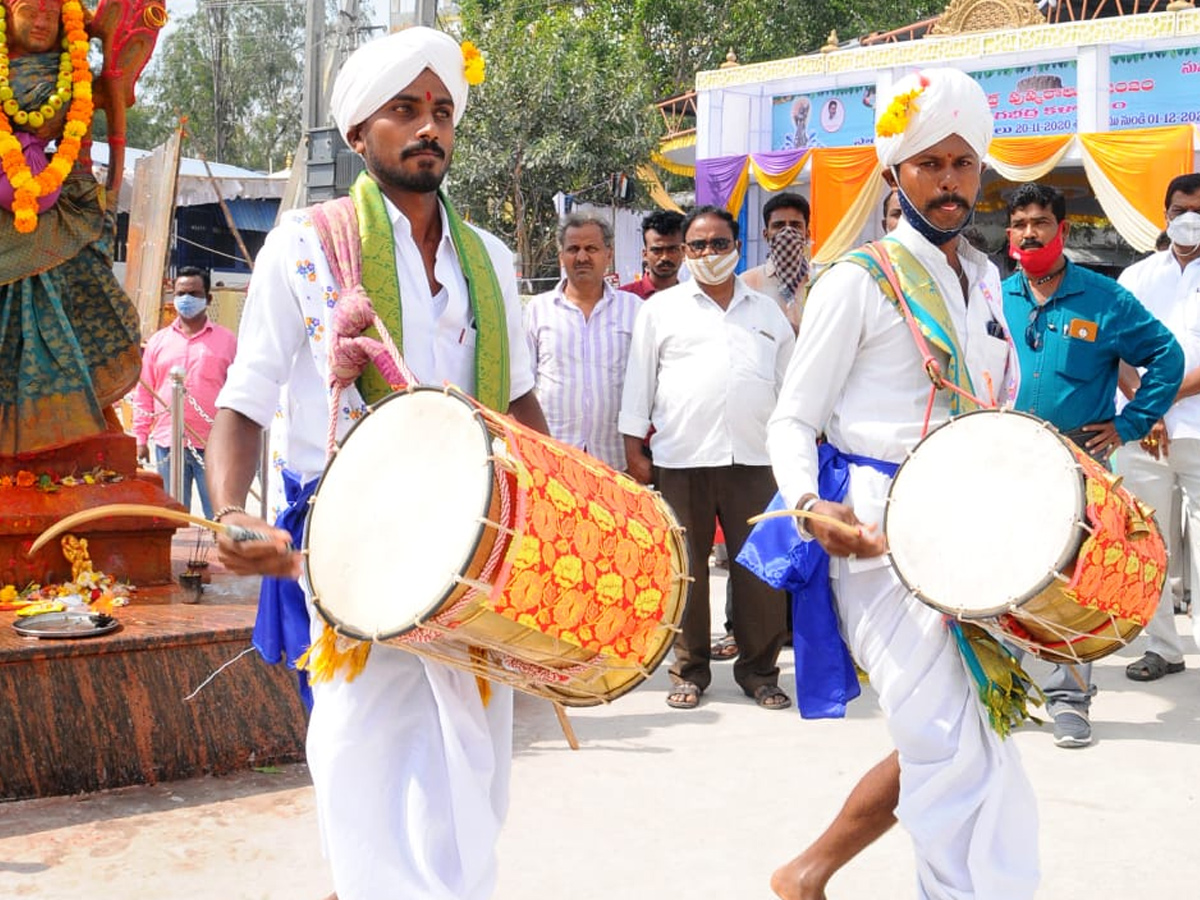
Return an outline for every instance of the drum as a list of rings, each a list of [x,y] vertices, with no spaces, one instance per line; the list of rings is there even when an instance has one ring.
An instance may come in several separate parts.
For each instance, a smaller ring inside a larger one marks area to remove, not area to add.
[[[1152,515],[1106,469],[1041,419],[1013,411],[983,410],[961,415],[926,435],[899,468],[888,495],[884,527],[891,560],[901,580],[920,600],[950,616],[989,627],[996,635],[1052,662],[1082,663],[1111,653],[1133,639],[1154,613],[1166,578],[1166,550]]]
[[[589,456],[486,409],[453,388],[414,387],[386,397],[352,427],[322,476],[311,503],[304,541],[305,571],[316,609],[340,636],[402,647],[565,705],[584,706],[614,700],[644,680],[665,657],[681,621],[688,579],[686,547],[676,518],[659,495]]]

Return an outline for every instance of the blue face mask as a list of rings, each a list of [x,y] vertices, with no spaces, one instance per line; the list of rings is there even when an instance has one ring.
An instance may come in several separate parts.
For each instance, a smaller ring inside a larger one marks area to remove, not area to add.
[[[191,319],[196,317],[204,310],[207,305],[207,299],[203,296],[197,296],[189,294],[179,294],[174,297],[173,303],[178,314],[185,319]]]
[[[960,226],[952,230],[945,230],[937,228],[919,211],[914,206],[899,185],[899,171],[893,166],[892,171],[896,179],[897,197],[904,217],[914,229],[933,244],[940,247],[944,245],[954,238],[970,224],[972,216],[967,216]]]

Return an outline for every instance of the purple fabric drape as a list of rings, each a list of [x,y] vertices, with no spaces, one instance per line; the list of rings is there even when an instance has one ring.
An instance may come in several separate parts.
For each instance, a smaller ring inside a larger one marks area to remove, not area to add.
[[[751,157],[755,165],[769,176],[778,176],[797,164],[809,150],[807,149],[772,151],[751,154]]]
[[[713,205],[726,208],[748,160],[746,155],[731,156],[697,160],[696,167],[696,205]]]
[[[804,156],[807,149],[762,152],[749,155],[737,155],[697,160],[695,180],[697,205],[712,204],[726,209],[750,158],[767,175],[778,176],[792,167]]]

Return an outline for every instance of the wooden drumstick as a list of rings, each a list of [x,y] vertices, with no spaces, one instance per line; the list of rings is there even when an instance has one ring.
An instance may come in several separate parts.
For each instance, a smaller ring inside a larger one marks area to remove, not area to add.
[[[823,523],[839,529],[849,536],[857,537],[862,534],[861,526],[850,525],[836,518],[826,515],[798,509],[787,509],[767,512],[752,517],[746,521],[752,525],[768,519],[786,517],[806,519]]]
[[[234,541],[269,540],[269,536],[241,526],[224,524],[189,514],[185,512],[147,504],[125,503],[103,505],[84,510],[63,518],[40,534],[29,549],[26,555],[32,555],[51,540],[80,524],[100,518],[114,516],[140,516],[162,518],[174,521],[199,525],[219,534],[224,534]]]

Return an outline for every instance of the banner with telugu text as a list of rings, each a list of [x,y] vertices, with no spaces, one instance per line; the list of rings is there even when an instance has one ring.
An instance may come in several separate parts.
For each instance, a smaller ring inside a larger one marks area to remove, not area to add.
[[[1109,130],[1200,123],[1200,47],[1111,56],[1110,61]]]
[[[1075,60],[1063,61],[969,73],[980,83],[988,97],[995,123],[995,136],[1000,137],[1070,134],[1077,130],[1077,69]]]

